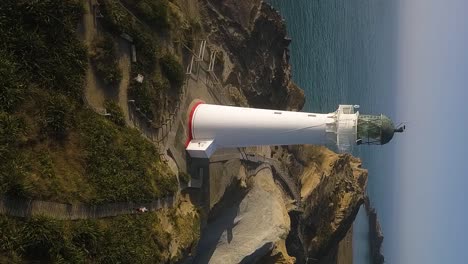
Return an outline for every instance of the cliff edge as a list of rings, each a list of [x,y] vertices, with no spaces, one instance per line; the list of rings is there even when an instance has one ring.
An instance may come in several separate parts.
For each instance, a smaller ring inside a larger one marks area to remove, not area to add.
[[[343,239],[354,221],[360,206],[364,203],[365,191],[367,183],[367,170],[361,168],[361,160],[348,154],[337,154],[324,147],[307,145],[289,147],[289,153],[286,163],[292,175],[297,177],[301,192],[302,213],[291,213],[292,231],[288,237],[287,242],[288,252],[299,260],[307,258],[319,260],[328,256],[333,248]]]
[[[224,60],[228,66],[222,70],[222,77],[227,85],[242,92],[250,106],[261,108],[270,108],[294,110],[301,110],[305,102],[304,92],[291,80],[291,67],[289,63],[289,47],[290,40],[287,36],[285,23],[279,14],[268,4],[260,0],[250,1],[233,1],[229,0],[219,1],[206,0],[207,19],[206,23],[211,41],[223,49],[226,55]]]
[[[365,206],[369,221],[369,235],[370,251],[371,255],[372,263],[377,264],[383,264],[385,261],[384,257],[381,251],[384,238],[380,223],[378,219],[376,209],[371,206],[370,201],[367,196],[365,199]]]
[[[326,262],[350,229],[357,213],[364,200],[367,181],[367,170],[361,168],[361,160],[347,154],[339,155],[324,147],[312,146],[296,146],[292,147],[274,147],[257,154],[280,161],[301,194],[299,201],[290,195],[291,191],[288,187],[275,180],[284,197],[282,201],[288,210],[290,231],[283,239],[269,239],[269,243],[262,243],[261,251],[255,251],[251,262],[262,263],[305,263],[307,259],[309,263],[331,263]],[[215,67],[215,73],[229,91],[229,95],[237,105],[264,108],[299,110],[303,107],[305,100],[304,92],[291,80],[291,67],[289,63],[289,42],[284,21],[270,5],[260,0],[248,1],[220,0],[222,1],[204,0],[204,18],[203,25],[211,42],[222,54],[221,65]],[[240,260],[239,250],[225,251],[229,246],[229,235],[221,235],[216,247],[210,247],[212,255],[207,258],[221,256],[225,259]],[[243,237],[260,235],[260,227],[249,229],[249,234],[242,234],[242,219],[239,226],[231,230],[234,244],[249,245],[250,240],[236,241]],[[271,214],[257,211],[249,211],[253,219],[271,220],[263,219]],[[222,212],[215,216],[209,221],[214,225],[225,217]],[[230,200],[233,194],[222,192],[220,204],[214,206],[219,208],[223,200]],[[230,224],[237,225],[241,212],[234,213]],[[250,247],[246,252],[250,252],[261,244]],[[248,189],[246,197],[254,189]]]

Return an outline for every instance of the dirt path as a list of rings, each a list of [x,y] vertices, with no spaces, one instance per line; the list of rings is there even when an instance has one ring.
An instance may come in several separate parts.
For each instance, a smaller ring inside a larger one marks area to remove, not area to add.
[[[41,215],[60,220],[66,220],[87,219],[111,217],[120,215],[133,214],[138,213],[136,208],[145,207],[150,211],[153,211],[164,208],[173,208],[176,198],[173,196],[158,199],[145,203],[127,202],[113,203],[109,203],[97,205],[83,204],[69,204],[36,200],[21,199],[17,198],[0,197],[0,214],[4,214],[19,217],[28,217]]]
[[[121,108],[123,112],[126,122],[127,126],[134,126],[130,118],[128,100],[128,89],[130,81],[131,66],[130,55],[131,57],[130,51],[131,47],[129,43],[125,40],[120,37],[118,41],[119,51],[119,66],[121,70],[122,74],[122,78],[119,87],[118,101]]]
[[[104,90],[101,83],[97,78],[92,66],[89,57],[88,59],[88,65],[86,75],[86,79],[85,92],[84,96],[87,104],[94,109],[99,112],[103,110],[103,104],[105,99],[105,95]],[[98,35],[97,27],[96,22],[94,16],[93,5],[95,4],[95,0],[88,0],[84,6],[85,11],[83,17],[83,43],[87,46],[88,50],[91,48],[93,41]]]

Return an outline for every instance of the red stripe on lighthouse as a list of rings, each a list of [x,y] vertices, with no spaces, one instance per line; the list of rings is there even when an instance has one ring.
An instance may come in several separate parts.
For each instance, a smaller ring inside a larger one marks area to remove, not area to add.
[[[192,108],[189,115],[188,122],[188,136],[187,140],[185,144],[185,148],[187,148],[187,147],[192,139],[193,139],[193,130],[192,132],[193,126],[193,118],[196,108],[200,105],[204,103],[202,102],[197,102]]]

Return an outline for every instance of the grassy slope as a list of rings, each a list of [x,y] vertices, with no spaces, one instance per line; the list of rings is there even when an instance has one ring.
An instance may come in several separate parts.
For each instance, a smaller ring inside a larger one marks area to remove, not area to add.
[[[81,17],[83,9],[80,1],[74,0],[15,1],[7,0],[0,2],[0,35],[2,39],[0,52],[0,194],[6,194],[66,202],[97,202],[134,200],[143,201],[171,193],[177,189],[176,180],[164,163],[160,162],[157,152],[153,145],[142,138],[137,131],[120,126],[86,109],[81,102],[87,59],[86,50],[77,38],[76,27]]]
[[[179,40],[187,34],[182,33],[187,28],[186,22],[182,22],[183,18],[172,13],[167,0],[129,0],[121,1],[140,19],[137,19],[115,0],[101,0],[101,11],[104,16],[102,20],[105,28],[117,36],[124,33],[132,36],[137,53],[137,62],[132,64],[132,77],[142,73],[146,80],[141,84],[131,79],[129,90],[129,98],[133,99],[144,114],[156,123],[163,120],[164,112],[172,112],[175,102],[179,97],[184,78],[184,72],[180,62],[181,58],[167,51],[165,46],[172,45],[173,40]]]
[[[64,202],[142,201],[172,193],[178,188],[175,179],[166,165],[159,160],[157,150],[136,131],[125,127],[119,108],[115,103],[105,103],[114,115],[108,119],[86,109],[82,102],[83,85],[87,62],[87,51],[77,38],[76,27],[82,15],[82,2],[78,0],[6,0],[0,2],[0,90],[0,195],[22,196]],[[21,219],[0,215],[0,263],[11,263],[37,261],[48,263],[158,263],[178,260],[185,249],[189,248],[198,237],[198,216],[194,210],[184,211],[180,207],[153,213],[95,220],[61,221],[39,217]],[[134,66],[143,67],[157,62],[152,46],[147,47],[145,42],[140,42],[136,45],[143,49],[144,59]]]
[[[198,216],[193,213],[184,214],[174,208],[163,212],[149,213],[141,215],[121,216],[109,219],[69,221],[58,221],[41,217],[24,220],[0,215],[0,263],[6,262],[10,263],[26,261],[41,261],[45,263],[162,263],[180,258],[182,248],[190,248],[198,237]],[[179,249],[174,255],[169,254],[170,241],[177,241]],[[171,223],[169,232],[165,223],[168,219]]]

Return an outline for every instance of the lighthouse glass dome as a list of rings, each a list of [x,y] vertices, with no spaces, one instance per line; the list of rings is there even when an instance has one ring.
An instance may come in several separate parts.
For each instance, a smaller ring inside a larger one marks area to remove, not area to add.
[[[393,137],[395,130],[393,123],[387,116],[383,115],[359,115],[358,119],[357,134],[358,144],[375,145],[382,145],[388,143]]]

